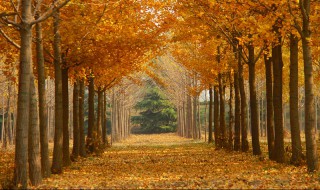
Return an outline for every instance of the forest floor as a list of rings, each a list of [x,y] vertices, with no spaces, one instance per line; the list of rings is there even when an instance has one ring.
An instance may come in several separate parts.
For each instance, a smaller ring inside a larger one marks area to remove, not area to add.
[[[69,188],[84,189],[90,188],[119,189],[166,189],[171,188],[175,189],[180,188],[192,189],[223,188],[266,188],[264,189],[275,188],[286,189],[288,188],[299,189],[305,188],[320,189],[320,173],[308,174],[305,166],[297,167],[286,164],[279,164],[262,157],[253,156],[249,153],[234,152],[230,152],[223,150],[215,150],[214,146],[198,141],[178,137],[173,134],[162,134],[160,135],[133,135],[128,139],[120,143],[116,143],[99,157],[89,157],[80,160],[64,170],[63,174],[59,175],[52,175],[49,179],[45,179],[42,184],[36,188],[54,188],[65,189]],[[0,167],[4,167],[3,166],[4,157],[7,158],[5,164],[12,165],[12,161],[8,162],[8,157],[2,155]],[[2,173],[0,168],[0,181]]]

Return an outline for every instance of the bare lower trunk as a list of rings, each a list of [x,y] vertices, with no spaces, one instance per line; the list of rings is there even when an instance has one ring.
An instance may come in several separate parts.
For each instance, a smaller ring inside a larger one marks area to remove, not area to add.
[[[220,106],[220,120],[219,131],[220,129],[219,138],[221,140],[219,140],[221,144],[220,145],[222,148],[226,148],[227,144],[226,131],[225,114],[225,86],[223,81],[222,76],[223,75],[219,74],[219,94],[220,102],[219,100]]]
[[[14,184],[16,187],[27,188],[27,184],[28,178],[27,174],[28,156],[28,125],[29,121],[30,85],[30,75],[32,64],[32,28],[30,24],[22,22],[23,27],[20,28],[21,44],[20,54],[19,75],[19,81],[18,102],[17,117],[16,136],[15,159],[14,180]],[[23,20],[30,21],[32,18],[32,7],[31,0],[22,1],[22,16]]]
[[[259,116],[258,111],[259,109],[258,104],[256,91],[255,76],[255,71],[254,52],[254,48],[251,44],[248,48],[249,54],[249,75],[250,103],[250,107],[251,115],[250,113],[251,121],[251,126],[252,142],[253,154],[255,155],[259,155],[261,154],[259,138]]]
[[[95,94],[94,87],[94,78],[90,76],[89,79],[89,92],[88,105],[89,109],[88,116],[88,133],[86,143],[87,151],[88,149],[89,153],[93,153],[96,149],[95,144],[95,142],[96,132],[94,124],[95,126],[94,105],[94,92]]]
[[[290,126],[291,132],[292,148],[292,152],[291,163],[295,165],[300,165],[301,163],[302,150],[300,133],[299,118],[299,112],[298,103],[299,99],[298,84],[298,52],[299,54],[298,47],[298,38],[295,36],[291,34],[290,39]]]
[[[209,93],[209,100],[210,98],[209,103],[209,122],[208,126],[209,126],[208,134],[209,132],[208,137],[208,143],[212,143],[213,142],[212,131],[212,122],[213,112],[212,114],[213,108],[213,92],[212,87],[210,84]]]
[[[234,120],[233,111],[233,84],[232,79],[231,72],[229,73],[230,87],[230,91],[229,108],[229,120],[228,137],[228,147],[231,151],[233,148],[233,129],[232,131],[233,127]]]
[[[281,44],[279,44],[272,48],[273,71],[274,76],[273,91],[273,100],[274,114],[275,136],[275,143],[274,147],[275,159],[278,162],[283,163],[285,160],[284,149],[284,145],[283,118],[283,111],[282,90],[282,66],[283,68],[282,55]],[[279,38],[279,43],[281,42],[281,38]]]
[[[249,150],[249,145],[247,135],[247,116],[248,118],[247,109],[246,94],[244,86],[243,71],[242,59],[241,55],[242,51],[241,47],[239,47],[238,62],[239,81],[239,86],[241,101],[241,149],[244,153],[245,152]]]
[[[239,151],[241,146],[240,144],[241,124],[241,108],[240,98],[239,81],[239,76],[238,72],[235,72],[234,75],[234,82],[235,100],[235,120],[234,129],[235,133],[234,142],[234,149],[235,151]]]
[[[73,96],[73,148],[72,155],[74,159],[77,159],[78,155],[79,157],[80,147],[80,138],[79,121],[79,80],[75,82],[74,81]]]
[[[266,88],[267,108],[267,131],[268,151],[269,159],[274,160],[274,126],[273,99],[273,89],[272,70],[272,60],[265,55],[264,57],[265,63],[266,83]]]
[[[219,94],[218,86],[214,86],[214,132],[215,142],[216,148],[220,148],[221,146],[221,142],[219,137],[220,133],[219,118],[219,96],[218,92]]]
[[[36,92],[35,88],[34,79],[33,75],[30,79],[30,95],[29,122],[29,128],[28,132],[29,134],[28,145],[28,149],[29,171],[29,175],[31,183],[34,187],[40,184],[42,180],[41,169],[40,147],[40,137],[39,130],[37,102]]]
[[[68,75],[68,68],[62,68],[61,72],[62,74],[62,84],[63,112],[63,166],[67,166],[71,165],[70,155],[69,148],[69,94]],[[65,67],[66,66],[65,55],[64,53],[62,59],[63,63],[63,67]]]
[[[45,79],[45,72],[44,59],[43,50],[42,31],[42,27],[40,23],[36,24],[36,43],[37,61],[38,83],[39,108],[40,133],[41,158],[41,162],[42,176],[45,178],[49,177],[51,173],[50,168],[49,156],[48,139],[48,125],[47,104],[46,100]],[[36,13],[36,18],[38,18],[40,13]]]
[[[82,80],[80,80],[79,85],[79,133],[80,147],[79,153],[81,157],[86,157],[86,150],[85,141],[84,124],[84,100],[85,88],[84,81]]]
[[[55,76],[55,126],[54,143],[53,158],[51,172],[55,174],[62,173],[63,149],[63,115],[62,92],[62,85],[61,62],[61,58],[60,43],[61,39],[59,31],[59,25],[60,19],[59,12],[58,12],[54,14],[54,45],[53,43],[54,54],[55,60],[54,58]]]
[[[108,144],[107,133],[107,117],[106,113],[107,114],[106,110],[107,106],[106,96],[106,92],[104,90],[103,95],[103,117],[102,124],[103,122],[102,129],[102,136],[103,144],[107,145]]]

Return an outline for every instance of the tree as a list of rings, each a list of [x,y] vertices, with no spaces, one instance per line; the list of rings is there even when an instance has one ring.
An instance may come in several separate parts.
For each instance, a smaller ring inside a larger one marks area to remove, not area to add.
[[[134,108],[142,111],[139,116],[134,116],[131,120],[135,123],[140,124],[141,132],[146,133],[155,133],[172,132],[176,130],[176,124],[177,114],[171,103],[167,100],[161,92],[159,88],[152,84],[149,85],[146,93],[142,101],[138,102]]]

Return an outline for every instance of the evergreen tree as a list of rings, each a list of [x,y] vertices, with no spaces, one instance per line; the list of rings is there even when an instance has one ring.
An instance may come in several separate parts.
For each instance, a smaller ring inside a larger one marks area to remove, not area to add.
[[[164,94],[162,93],[160,89],[153,84],[150,84],[147,89],[147,91],[143,99],[135,105],[135,109],[141,110],[140,115],[132,117],[132,122],[140,125],[140,133],[156,133],[173,132],[176,130],[176,126],[177,114],[175,109],[171,102],[165,98]]]

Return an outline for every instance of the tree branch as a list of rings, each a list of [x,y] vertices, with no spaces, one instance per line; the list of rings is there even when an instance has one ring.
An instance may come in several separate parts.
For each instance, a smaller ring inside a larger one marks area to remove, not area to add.
[[[19,45],[15,42],[5,33],[4,32],[0,27],[0,33],[8,42],[14,46],[19,49],[21,48],[20,45]]]
[[[33,21],[29,24],[33,25],[41,22],[44,21],[53,15],[53,13],[54,13],[60,9],[67,4],[70,0],[65,0],[64,2],[58,5],[55,5],[55,3],[52,4],[51,8],[36,20]]]
[[[10,1],[14,9],[14,11],[17,13],[16,16],[17,14],[21,21],[22,19],[21,15],[20,15],[18,10],[13,1],[11,0]]]

